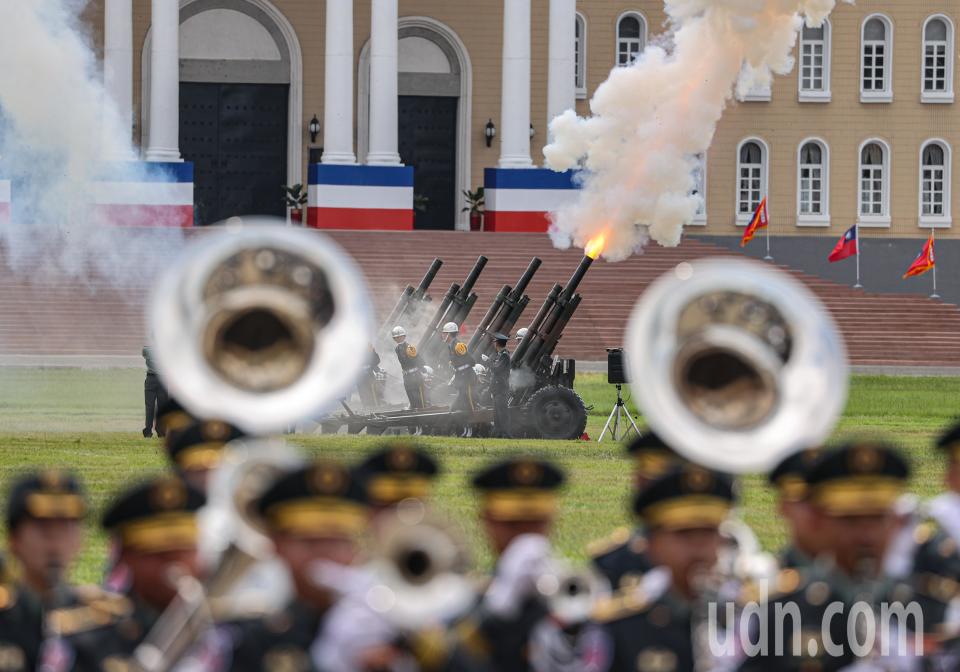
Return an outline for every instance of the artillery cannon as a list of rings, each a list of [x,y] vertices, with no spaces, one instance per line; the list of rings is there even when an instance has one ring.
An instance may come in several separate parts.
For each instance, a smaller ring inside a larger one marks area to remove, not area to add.
[[[424,328],[417,348],[424,360],[434,366],[442,364],[441,355],[444,351],[444,345],[439,336],[439,327],[448,322],[454,322],[458,325],[462,325],[474,306],[478,298],[472,289],[488,261],[487,257],[481,255],[462,284],[452,283],[431,319]]]
[[[443,264],[441,259],[435,258],[419,284],[415,289],[411,284],[404,289],[397,303],[381,327],[381,334],[388,333],[395,326],[401,325],[409,331],[417,327],[423,316],[426,305],[432,302],[432,298],[426,293]]]

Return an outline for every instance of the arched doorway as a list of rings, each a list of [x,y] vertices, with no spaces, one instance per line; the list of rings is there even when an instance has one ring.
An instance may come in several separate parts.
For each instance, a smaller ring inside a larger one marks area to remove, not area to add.
[[[293,30],[283,15],[267,0],[181,0],[180,23],[180,76],[179,143],[183,159],[194,162],[195,223],[207,224],[238,215],[285,215],[281,186],[302,181],[301,127],[302,123],[302,84],[300,48]],[[144,117],[149,111],[149,55],[150,34],[143,45]],[[144,134],[149,121],[144,118]]]
[[[427,17],[402,17],[399,21],[398,104],[399,150],[403,163],[414,167],[414,193],[427,199],[426,212],[417,213],[415,227],[432,229],[468,228],[468,215],[461,213],[463,202],[462,191],[471,188],[470,137],[472,72],[466,48],[454,31],[444,24]],[[367,154],[369,113],[369,42],[361,49],[358,77],[358,161],[364,162]]]

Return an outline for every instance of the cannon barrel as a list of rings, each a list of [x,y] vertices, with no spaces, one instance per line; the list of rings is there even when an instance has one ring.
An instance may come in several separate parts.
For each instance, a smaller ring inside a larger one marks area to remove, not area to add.
[[[513,368],[519,368],[523,362],[524,354],[527,350],[531,342],[538,332],[541,325],[556,303],[562,291],[563,287],[559,284],[555,284],[552,288],[534,319],[528,327],[528,332],[514,351],[511,360]]]
[[[565,305],[574,295],[587,271],[593,263],[593,258],[584,255],[578,266],[564,287],[563,292],[558,302]]]
[[[401,315],[407,312],[410,302],[415,290],[412,286],[408,285],[403,291],[399,300],[391,312],[386,319],[381,329],[382,332],[390,330],[397,322]]]
[[[446,313],[449,309],[460,288],[459,283],[451,283],[451,284],[430,320],[425,326],[420,336],[420,340],[417,347],[420,352],[425,352],[430,343],[437,335],[437,331]]]
[[[444,262],[439,258],[435,258],[418,286],[413,293],[413,299],[422,300],[426,298],[426,293],[438,273]]]
[[[459,296],[464,301],[468,299],[472,291],[475,284],[488,261],[487,257],[480,255],[464,282],[461,286]]]
[[[483,339],[487,332],[488,328],[497,316],[511,292],[511,287],[505,284],[498,293],[490,307],[477,327],[468,345],[468,350],[472,354],[482,345]]]
[[[542,263],[541,259],[537,257],[533,257],[528,266],[512,290],[510,297],[513,301],[519,301],[523,296],[530,282]]]

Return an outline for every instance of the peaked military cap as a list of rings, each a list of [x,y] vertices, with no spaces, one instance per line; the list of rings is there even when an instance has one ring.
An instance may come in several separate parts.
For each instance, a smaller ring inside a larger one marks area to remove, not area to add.
[[[216,420],[201,420],[189,424],[175,434],[167,444],[166,449],[171,460],[178,469],[185,471],[211,469],[220,462],[225,445],[231,441],[245,436],[242,431],[230,424]]]
[[[158,410],[156,418],[157,426],[159,430],[165,433],[177,432],[194,422],[197,419],[175,399],[171,396],[167,400]]]
[[[960,420],[946,430],[939,438],[936,444],[937,448],[948,453],[952,459],[960,460]]]
[[[408,498],[423,499],[429,495],[430,482],[438,473],[439,469],[436,461],[420,447],[405,441],[391,441],[367,457],[357,468],[355,473],[363,482],[370,502],[375,505],[391,505]]]
[[[795,452],[783,459],[768,475],[768,483],[777,489],[785,500],[795,502],[803,500],[808,493],[807,476],[823,453],[823,449],[811,448]]]
[[[165,475],[140,484],[122,493],[105,512],[102,519],[102,527],[119,538],[123,547],[146,552],[160,552],[173,550],[190,549],[196,546],[198,534],[197,512],[205,503],[205,495],[179,478]]]
[[[81,520],[87,511],[87,505],[82,487],[76,476],[68,472],[52,469],[28,473],[18,478],[11,487],[6,510],[6,519],[7,529],[11,530],[26,519],[66,519]]]
[[[636,471],[639,475],[648,479],[653,479],[662,475],[672,468],[684,462],[684,459],[669,446],[655,432],[649,431],[647,433],[639,436],[629,443],[626,448],[628,455],[634,458]]]
[[[687,463],[674,467],[652,482],[634,497],[634,511],[648,527],[678,530],[717,526],[727,517],[735,502],[734,484],[733,477],[727,474],[710,470],[698,465]]]
[[[497,332],[491,335],[491,337],[494,341],[500,344],[506,344],[509,340],[508,336],[500,332]]]
[[[351,536],[363,530],[367,523],[368,512],[366,492],[362,482],[341,465],[327,461],[319,461],[280,476],[260,497],[254,504],[254,509],[268,529],[302,536]]]
[[[482,495],[485,514],[492,519],[506,521],[540,520],[551,517],[558,510],[557,491],[565,482],[565,475],[561,469],[548,461],[522,457],[516,457],[491,465],[474,476],[472,484]]]
[[[887,444],[876,442],[850,442],[823,454],[809,473],[807,477],[811,501],[831,515],[853,515],[883,512],[889,510],[904,491],[910,472],[908,464],[895,448]]]

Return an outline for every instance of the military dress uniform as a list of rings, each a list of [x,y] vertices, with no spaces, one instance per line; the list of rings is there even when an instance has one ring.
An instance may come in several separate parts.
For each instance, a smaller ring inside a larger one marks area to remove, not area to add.
[[[697,635],[705,626],[699,607],[674,589],[669,569],[658,566],[646,573],[640,581],[624,587],[596,605],[594,616],[596,625],[589,638],[594,669],[616,672],[668,672],[694,670],[701,663],[705,653]],[[718,529],[730,514],[735,500],[733,479],[728,475],[689,464],[681,464],[672,468],[637,493],[633,501],[634,512],[650,530]]]
[[[421,409],[427,406],[422,369],[423,365],[422,359],[415,346],[405,341],[396,344],[395,351],[402,373],[403,384],[411,409]]]
[[[548,541],[538,535],[524,534],[514,539],[498,559],[488,586],[472,610],[454,625],[454,638],[474,669],[486,669],[501,672],[525,672],[531,669],[530,653],[531,636],[535,628],[547,618],[548,610],[544,600],[535,589],[536,577],[548,569],[552,552]],[[472,481],[474,489],[479,493],[484,517],[498,522],[549,521],[555,516],[558,508],[558,492],[565,481],[565,475],[558,467],[546,461],[517,457],[493,465],[477,474]]]
[[[363,484],[369,504],[376,509],[390,507],[408,499],[424,500],[428,498],[432,483],[439,473],[439,467],[436,461],[420,447],[405,441],[399,440],[389,442],[363,460],[354,470],[355,477]]]
[[[7,573],[3,557],[0,555],[0,672],[26,672],[36,669],[42,637],[42,619],[39,601],[32,594],[23,591],[13,583]]]
[[[952,490],[941,494],[930,501],[926,507],[928,515],[936,521],[940,529],[960,544],[960,493]],[[936,447],[945,457],[951,469],[956,469],[960,459],[960,422],[947,429],[937,440]]]
[[[587,548],[593,566],[608,582],[613,590],[637,583],[643,575],[653,567],[647,555],[647,542],[642,526],[638,524],[635,528],[619,527],[606,537],[591,542]],[[654,433],[650,432],[634,439],[627,447],[626,453],[634,462],[634,474],[639,486],[655,479],[684,460]]]
[[[467,344],[455,337],[448,343],[450,362],[454,378],[453,383],[458,395],[451,410],[471,411],[475,410],[475,396],[476,374],[474,367],[476,362],[473,356],[469,354]]]
[[[74,589],[73,599],[68,605],[50,612],[45,616],[47,638],[43,645],[42,668],[47,672],[123,671],[133,669],[134,652],[146,638],[162,613],[159,608],[148,604],[132,590],[123,596],[96,588]],[[196,515],[205,502],[203,494],[177,478],[160,477],[138,485],[124,492],[104,513],[101,526],[113,536],[121,547],[146,554],[188,550],[196,549],[198,529]],[[161,582],[166,577],[156,577]]]
[[[343,585],[329,586],[328,599],[320,605],[298,594],[280,611],[265,617],[224,624],[206,638],[199,657],[204,660],[206,669],[242,671],[279,670],[286,672],[305,672],[323,667],[315,663],[311,651],[315,643],[323,640],[339,590],[346,589]],[[309,538],[355,538],[367,527],[369,516],[363,484],[341,465],[322,461],[307,465],[280,476],[253,504],[254,511],[267,533]]]
[[[492,377],[490,385],[490,392],[492,396],[494,407],[494,423],[496,434],[503,438],[508,438],[512,436],[509,405],[511,361],[510,355],[505,347],[496,351],[491,365]],[[493,339],[499,344],[505,346],[508,340],[506,335],[499,333],[493,335]]]
[[[806,500],[809,492],[807,476],[824,452],[818,448],[809,448],[792,453],[780,461],[768,474],[768,484],[773,488],[780,499],[786,502],[801,502]],[[799,547],[796,540],[790,540],[778,557],[778,563],[781,568],[796,568],[808,566],[814,559],[811,554]]]

